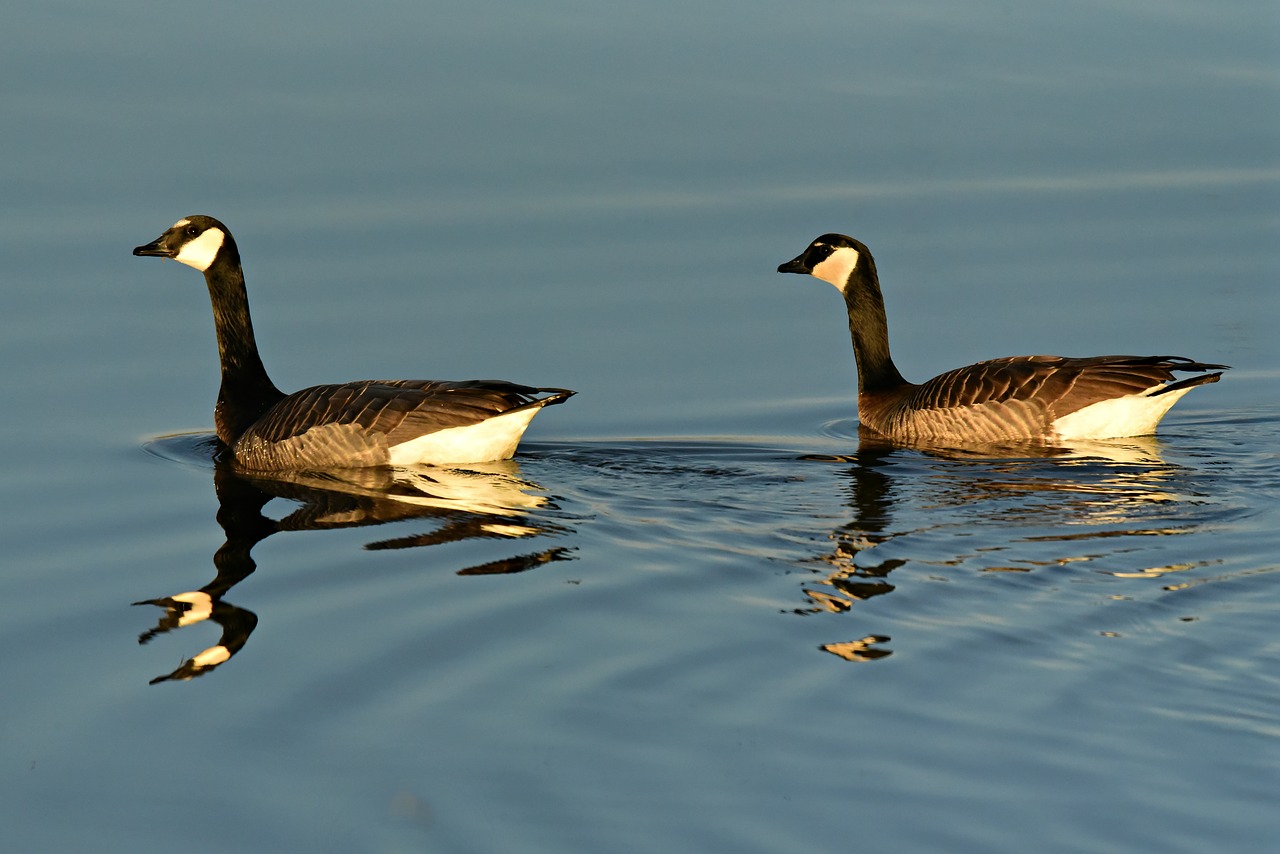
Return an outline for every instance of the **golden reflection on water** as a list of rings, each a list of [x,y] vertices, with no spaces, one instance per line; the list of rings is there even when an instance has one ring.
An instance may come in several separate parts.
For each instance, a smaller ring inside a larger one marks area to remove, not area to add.
[[[894,592],[890,574],[910,564],[989,573],[1027,573],[1076,565],[1117,578],[1146,579],[1199,569],[1216,560],[1144,563],[1148,555],[1135,544],[1145,538],[1164,538],[1198,532],[1202,526],[1189,520],[1170,523],[1169,514],[1201,501],[1179,481],[1184,469],[1164,462],[1155,437],[1059,448],[1027,445],[948,450],[903,447],[864,435],[855,455],[807,456],[806,460],[846,464],[850,520],[829,534],[830,549],[806,562],[819,576],[801,585],[805,603],[794,611],[802,614],[847,613],[868,600]],[[887,634],[870,634],[858,640],[823,644],[819,648],[849,661],[873,661],[892,655]],[[909,513],[909,522],[894,518]]]
[[[268,476],[238,472],[228,462],[215,463],[214,484],[219,506],[216,518],[227,539],[212,557],[216,572],[214,579],[198,589],[132,603],[158,606],[165,610],[157,625],[139,636],[142,645],[165,633],[210,620],[223,629],[218,643],[182,662],[174,671],[151,679],[151,684],[192,678],[206,674],[235,656],[245,645],[258,623],[257,614],[228,602],[225,595],[257,569],[251,550],[266,538],[281,531],[311,531],[373,526],[408,520],[430,520],[435,526],[426,532],[368,542],[365,547],[372,550],[414,548],[475,539],[521,539],[548,533],[564,533],[567,529],[534,512],[550,504],[537,485],[521,479],[517,462],[507,461],[455,469],[430,467],[365,469],[288,473]],[[544,564],[572,558],[572,548],[556,547],[458,569],[458,575],[485,575],[522,572]],[[276,498],[298,505],[283,518],[275,519],[263,511]]]

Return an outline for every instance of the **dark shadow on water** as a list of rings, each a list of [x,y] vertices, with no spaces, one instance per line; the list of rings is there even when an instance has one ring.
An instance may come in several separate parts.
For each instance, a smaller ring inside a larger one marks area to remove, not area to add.
[[[950,450],[906,447],[863,435],[856,453],[845,455],[804,455],[801,460],[844,466],[846,501],[852,518],[829,535],[832,548],[806,562],[818,566],[819,579],[803,585],[806,604],[793,610],[798,614],[845,613],[864,602],[894,592],[891,574],[910,563],[973,568],[980,572],[1027,572],[1085,562],[1097,571],[1120,577],[1186,570],[1182,565],[1127,566],[1110,558],[1132,548],[1135,539],[1191,533],[1202,523],[1182,511],[1198,502],[1193,488],[1189,491],[1180,467],[1164,462],[1155,437],[1064,447],[1016,445]],[[871,661],[891,656],[889,635],[869,634],[856,640],[820,645],[823,650],[850,661]],[[895,540],[890,557],[879,550]]]
[[[226,543],[214,555],[216,578],[197,590],[145,600],[166,610],[161,622],[139,640],[209,619],[224,629],[219,643],[154,681],[189,678],[210,671],[238,652],[254,629],[257,616],[225,600],[232,588],[256,569],[250,551],[274,533],[371,526],[407,520],[430,521],[424,530],[370,539],[366,549],[416,548],[480,538],[499,540],[566,534],[589,520],[603,519],[600,547],[666,549],[674,561],[698,565],[700,548],[726,548],[812,572],[800,585],[803,601],[789,611],[803,615],[854,615],[860,622],[894,610],[860,608],[923,578],[1003,577],[1008,583],[982,586],[982,595],[1057,587],[1063,578],[1153,579],[1199,569],[1215,561],[1212,555],[1187,558],[1177,536],[1199,532],[1232,510],[1213,492],[1213,472],[1166,462],[1155,438],[1057,449],[1034,446],[949,450],[903,447],[864,436],[849,454],[806,455],[804,438],[761,441],[653,439],[542,445],[529,453],[540,465],[562,470],[560,508],[520,476],[517,462],[468,469],[370,469],[260,477],[212,466]],[[573,546],[524,551],[456,570],[461,576],[520,573],[576,556]],[[818,647],[847,661],[871,662],[893,656],[891,632],[882,625]],[[208,469],[212,450],[189,437],[175,437],[147,448],[158,456]],[[797,558],[796,532],[806,539],[825,536],[826,544]],[[284,518],[273,518],[263,508],[278,498],[295,505]],[[924,615],[901,614],[908,624]]]
[[[417,548],[475,539],[522,539],[546,534],[563,535],[571,530],[546,515],[555,505],[536,485],[520,478],[518,464],[511,460],[455,469],[439,467],[357,469],[265,475],[239,472],[229,463],[215,459],[213,437],[184,435],[154,440],[145,449],[157,456],[191,465],[211,467],[219,506],[216,519],[227,540],[214,554],[215,578],[198,589],[132,603],[161,607],[165,612],[155,627],[139,635],[143,645],[162,634],[210,619],[223,629],[218,643],[187,660],[170,673],[151,679],[151,684],[200,677],[221,665],[242,650],[258,623],[257,615],[224,599],[231,590],[258,568],[250,553],[257,544],[276,533],[368,527],[409,520],[430,521],[435,527],[422,533],[369,541],[364,547],[371,550]],[[572,547],[555,547],[462,568],[457,575],[491,575],[523,572],[545,564],[574,558]],[[276,498],[298,505],[278,520],[263,510]]]

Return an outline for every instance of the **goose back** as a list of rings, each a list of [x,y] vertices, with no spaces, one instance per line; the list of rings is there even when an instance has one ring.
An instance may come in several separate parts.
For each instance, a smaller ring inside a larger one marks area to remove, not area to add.
[[[1152,433],[1161,417],[1190,387],[1218,381],[1223,366],[1196,362],[1180,357],[1105,356],[1082,358],[1050,356],[1026,356],[988,360],[944,373],[922,384],[905,384],[887,394],[860,394],[859,421],[879,434],[911,442],[945,441],[996,442],[1035,439],[1063,440],[1111,438]],[[1174,371],[1212,372],[1177,380]],[[1098,415],[1109,415],[1098,425]]]
[[[510,457],[525,427],[541,407],[561,403],[574,393],[565,389],[537,388],[499,381],[372,380],[310,387],[284,397],[252,424],[231,446],[237,465],[249,470],[274,470],[337,466],[360,466],[442,462],[465,463]],[[450,431],[476,430],[489,421],[507,429],[470,452],[452,452],[437,458],[419,440],[434,435],[438,444],[458,436]]]

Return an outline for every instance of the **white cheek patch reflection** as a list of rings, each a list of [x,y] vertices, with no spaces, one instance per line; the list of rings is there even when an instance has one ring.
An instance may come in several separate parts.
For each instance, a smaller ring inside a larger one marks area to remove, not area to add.
[[[196,238],[185,244],[173,258],[178,261],[203,272],[212,264],[223,244],[225,235],[219,228],[210,228]]]
[[[849,277],[856,267],[860,258],[860,253],[852,247],[841,247],[836,249],[824,260],[812,268],[811,275],[819,279],[827,282],[843,290],[848,281]]]

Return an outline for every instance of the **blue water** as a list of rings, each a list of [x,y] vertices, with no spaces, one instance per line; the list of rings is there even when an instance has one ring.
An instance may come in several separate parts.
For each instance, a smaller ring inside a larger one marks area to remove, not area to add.
[[[4,739],[0,811],[8,850],[377,851],[1270,851],[1275,849],[1279,714],[1280,304],[1280,17],[1271,4],[1073,6],[655,3],[615,9],[568,2],[180,7],[70,2],[9,11],[0,30],[3,270],[0,525],[8,559],[0,581]],[[457,470],[246,481],[214,466],[207,442],[218,375],[206,294],[193,270],[128,254],[191,212],[222,218],[239,239],[265,363],[281,388],[375,376],[492,377],[578,389],[579,396],[538,416],[516,461]],[[772,272],[821,232],[856,235],[876,252],[898,366],[915,381],[981,358],[1028,353],[1173,353],[1234,366],[1220,382],[1187,395],[1153,438],[1050,457],[1023,448],[987,457],[859,444],[844,309],[829,285]],[[195,676],[201,652],[224,642],[235,655]],[[180,606],[203,590],[219,603],[208,617]]]

